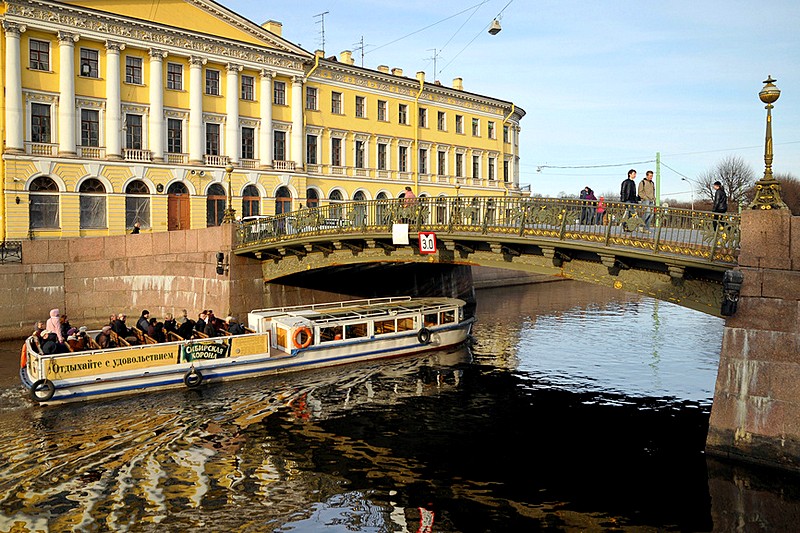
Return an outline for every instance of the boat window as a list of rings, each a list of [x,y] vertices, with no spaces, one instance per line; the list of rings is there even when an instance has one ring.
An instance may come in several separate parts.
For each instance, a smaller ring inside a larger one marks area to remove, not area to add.
[[[436,313],[433,313],[429,314],[425,314],[424,317],[424,325],[427,327],[435,326],[438,324],[437,319],[437,315]]]
[[[392,333],[395,332],[395,321],[393,320],[375,321],[374,326],[376,335]]]
[[[276,328],[276,344],[281,347],[286,348],[287,346],[287,330],[282,328]]]
[[[414,321],[412,317],[408,317],[404,318],[397,319],[397,331],[406,331],[414,329]]]
[[[345,338],[347,339],[358,338],[367,336],[367,323],[359,323],[355,324],[349,324],[345,326]]]
[[[455,322],[455,309],[440,312],[440,323],[442,324],[451,323]]]
[[[320,327],[320,342],[328,342],[342,339],[342,326],[335,326],[331,327]]]

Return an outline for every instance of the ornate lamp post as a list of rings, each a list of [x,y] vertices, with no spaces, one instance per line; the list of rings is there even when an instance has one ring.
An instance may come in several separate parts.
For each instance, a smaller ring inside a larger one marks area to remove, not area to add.
[[[227,203],[222,222],[223,224],[228,223],[233,223],[235,220],[235,214],[236,212],[232,204],[232,174],[234,167],[229,163],[225,168],[227,175],[228,184],[227,197]]]
[[[780,97],[780,91],[774,84],[775,80],[770,77],[762,83],[766,83],[759,94],[760,100],[766,104],[767,113],[764,162],[765,160],[765,169],[763,178],[756,182],[754,199],[750,205],[751,209],[787,209],[786,204],[782,201],[780,193],[781,189],[779,182],[774,179],[772,172],[773,150],[771,109],[775,106],[771,105]]]

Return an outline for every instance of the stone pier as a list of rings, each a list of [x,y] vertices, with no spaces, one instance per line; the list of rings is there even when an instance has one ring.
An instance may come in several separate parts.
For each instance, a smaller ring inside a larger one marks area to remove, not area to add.
[[[736,314],[726,321],[707,443],[707,451],[713,454],[790,470],[800,470],[800,217],[793,217],[787,209],[749,210],[742,214],[742,234],[739,264],[745,278]]]

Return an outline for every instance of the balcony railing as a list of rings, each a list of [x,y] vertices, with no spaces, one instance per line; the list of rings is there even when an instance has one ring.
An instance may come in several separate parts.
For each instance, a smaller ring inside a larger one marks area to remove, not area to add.
[[[321,172],[321,166],[317,164],[310,164],[306,163],[306,169],[308,173],[312,173],[317,174]]]
[[[188,154],[184,153],[165,153],[166,159],[167,164],[188,164]]]
[[[204,161],[207,166],[223,167],[229,164],[230,158],[227,156],[213,155],[206,154],[204,157]]]
[[[31,155],[49,157],[56,156],[58,151],[58,144],[52,143],[43,143],[25,142],[25,148],[26,154]]]
[[[240,167],[244,169],[256,169],[259,167],[260,161],[257,159],[241,159],[240,162]]]
[[[356,167],[355,172],[356,177],[367,177],[369,174],[369,170],[364,168],[357,168]]]
[[[273,167],[275,170],[288,171],[295,171],[295,161],[277,160],[273,160]]]
[[[124,158],[126,161],[143,162],[152,162],[152,152],[148,150],[136,149],[124,148]]]
[[[105,159],[105,147],[78,146],[77,149],[78,157],[86,159]]]
[[[391,179],[390,171],[386,170],[377,170],[377,177],[380,179]]]
[[[330,169],[330,173],[336,175],[344,175],[345,173],[345,168],[340,166],[331,166]]]

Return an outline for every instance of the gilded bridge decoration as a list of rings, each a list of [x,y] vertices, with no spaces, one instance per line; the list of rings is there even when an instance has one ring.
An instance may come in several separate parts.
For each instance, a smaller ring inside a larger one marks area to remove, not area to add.
[[[719,316],[724,272],[737,266],[740,217],[736,215],[607,202],[605,212],[597,213],[597,202],[551,198],[459,197],[424,197],[335,203],[245,222],[238,227],[235,253],[261,258],[265,279],[274,279],[294,273],[331,266],[377,262],[434,262],[478,265],[549,274],[646,294]],[[416,234],[423,231],[437,233],[437,253],[431,256],[418,253]],[[409,224],[410,246],[395,246],[392,242],[392,228],[395,223]]]

